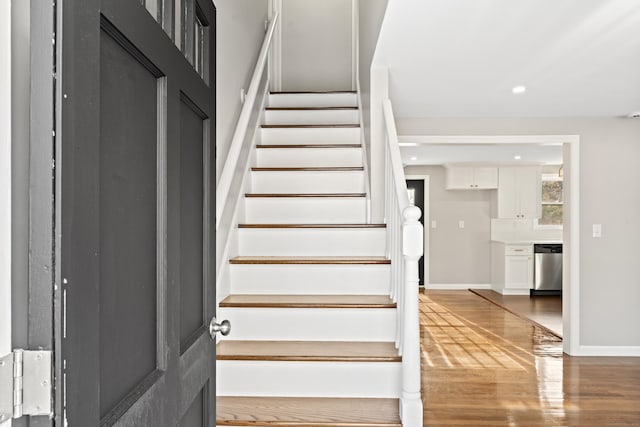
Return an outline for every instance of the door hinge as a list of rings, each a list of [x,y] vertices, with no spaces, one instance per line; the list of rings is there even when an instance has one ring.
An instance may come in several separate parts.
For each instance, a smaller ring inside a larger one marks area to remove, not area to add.
[[[19,349],[0,358],[0,424],[12,418],[19,418],[25,415],[45,415],[52,416],[52,351],[31,351]]]

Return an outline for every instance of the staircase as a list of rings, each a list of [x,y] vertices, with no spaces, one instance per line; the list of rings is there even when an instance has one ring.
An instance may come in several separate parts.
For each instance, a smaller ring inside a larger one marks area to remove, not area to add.
[[[237,255],[229,259],[230,294],[219,303],[219,318],[230,319],[233,332],[217,344],[217,426],[401,426],[398,399],[401,393],[401,360],[394,342],[397,335],[396,305],[390,298],[390,262],[386,256],[386,225],[367,223],[367,196],[356,95],[350,92],[323,93],[273,93],[269,95],[260,144],[256,148],[237,236]]]

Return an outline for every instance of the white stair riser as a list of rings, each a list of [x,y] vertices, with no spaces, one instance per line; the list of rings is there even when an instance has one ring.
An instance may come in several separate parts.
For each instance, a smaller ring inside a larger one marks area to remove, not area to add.
[[[331,198],[327,197],[314,198],[310,197],[283,197],[273,198],[254,197],[246,199],[245,221],[249,223],[356,223],[366,222],[366,201],[364,197]]]
[[[385,256],[385,236],[386,230],[382,228],[378,229],[252,229],[242,228],[238,230],[239,240],[239,251],[240,255],[257,256],[330,256],[338,254],[342,256]]]
[[[288,144],[356,144],[360,143],[360,128],[262,128],[261,143],[266,145],[273,144],[277,144],[281,145]]]
[[[306,362],[218,361],[216,384],[218,396],[288,396],[311,397],[351,397],[374,398],[399,398],[401,393],[401,364],[390,362]]]
[[[363,171],[254,171],[251,175],[251,191],[257,193],[305,193],[309,192],[326,193],[362,193],[365,191]]]
[[[392,308],[227,308],[219,308],[219,318],[228,319],[232,325],[232,331],[228,338],[235,340],[271,340],[294,341],[382,341],[391,342],[395,340],[396,326],[396,309]]]
[[[268,149],[256,149],[256,166],[261,167],[330,167],[353,166],[363,166],[363,160],[361,148],[272,148]]]
[[[287,294],[370,295],[388,295],[390,290],[390,265],[230,265],[231,293],[238,294]]]
[[[359,123],[359,119],[358,110],[348,109],[350,110],[273,110],[265,112],[265,124],[355,124]]]
[[[357,97],[355,93],[319,93],[317,94],[269,94],[268,105],[271,107],[357,107]]]

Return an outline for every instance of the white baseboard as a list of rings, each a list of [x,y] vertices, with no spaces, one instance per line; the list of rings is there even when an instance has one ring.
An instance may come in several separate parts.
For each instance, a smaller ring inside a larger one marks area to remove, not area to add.
[[[428,290],[458,290],[479,289],[492,289],[491,284],[438,284],[428,283],[425,288]]]
[[[572,356],[578,356],[623,357],[640,357],[640,346],[598,346],[580,345],[577,353]]]
[[[529,296],[530,294],[530,290],[528,289],[508,289],[504,288],[502,289],[493,289],[494,291],[499,293],[503,295],[522,295]]]

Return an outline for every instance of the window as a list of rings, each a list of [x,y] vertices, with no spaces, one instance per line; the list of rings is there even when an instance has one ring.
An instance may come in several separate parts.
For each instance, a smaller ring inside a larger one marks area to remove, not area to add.
[[[542,213],[541,217],[538,221],[538,225],[545,226],[562,226],[563,222],[563,179],[555,175],[542,175],[542,192],[541,196],[542,206]]]

